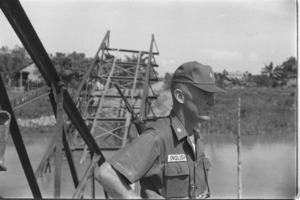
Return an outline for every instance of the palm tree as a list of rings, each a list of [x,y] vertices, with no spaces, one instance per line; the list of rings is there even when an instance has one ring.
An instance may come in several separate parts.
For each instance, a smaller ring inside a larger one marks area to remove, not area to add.
[[[223,76],[228,76],[229,72],[228,74],[227,70],[224,69],[222,73]]]
[[[281,80],[284,78],[284,74],[282,68],[280,66],[276,66],[274,70],[273,71],[273,78]]]
[[[264,68],[263,68],[261,73],[263,74],[261,75],[266,75],[271,78],[273,77],[273,64],[271,61],[269,65],[266,65],[266,63]]]

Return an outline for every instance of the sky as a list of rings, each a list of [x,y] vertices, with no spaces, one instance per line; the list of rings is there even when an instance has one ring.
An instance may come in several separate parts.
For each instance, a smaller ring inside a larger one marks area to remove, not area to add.
[[[262,68],[271,62],[276,66],[281,64],[291,56],[297,56],[297,26],[296,1],[291,0],[152,0],[31,0],[20,0],[22,5],[47,52],[53,54],[57,52],[70,53],[74,52],[83,53],[88,57],[94,57],[98,48],[107,31],[110,30],[110,47],[137,50],[149,51],[152,34],[154,35],[159,54],[156,59],[159,65],[157,70],[162,77],[166,72],[173,73],[177,67],[186,62],[195,61],[212,67],[214,72],[221,72],[225,69],[230,72],[248,72],[254,74],[260,74]],[[0,12],[0,47],[5,46],[12,48],[16,45],[23,46],[2,12]]]

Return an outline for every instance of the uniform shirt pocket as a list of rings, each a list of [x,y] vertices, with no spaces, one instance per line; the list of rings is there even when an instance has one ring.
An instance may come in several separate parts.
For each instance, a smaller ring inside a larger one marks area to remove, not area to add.
[[[169,162],[171,163],[166,163],[164,167],[164,177],[165,193],[167,198],[171,198],[178,197],[180,198],[189,196],[188,195],[189,189],[189,168],[187,162]]]

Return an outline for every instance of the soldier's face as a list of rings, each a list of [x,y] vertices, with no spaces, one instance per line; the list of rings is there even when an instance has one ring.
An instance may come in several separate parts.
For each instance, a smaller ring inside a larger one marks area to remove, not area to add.
[[[215,97],[214,93],[212,93],[201,90],[194,86],[190,85],[189,88],[191,95],[190,95],[186,98],[185,105],[187,112],[189,112],[190,119],[196,122],[206,121],[210,120],[210,114],[212,106],[215,104]]]

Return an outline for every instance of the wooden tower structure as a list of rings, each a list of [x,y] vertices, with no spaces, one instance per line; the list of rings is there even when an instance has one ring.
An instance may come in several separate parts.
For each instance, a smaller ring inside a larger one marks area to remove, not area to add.
[[[158,67],[155,57],[159,54],[153,34],[151,38],[149,51],[121,49],[109,47],[110,31],[107,32],[91,64],[87,70],[78,88],[75,96],[71,97],[67,89],[64,85],[25,12],[18,0],[0,0],[0,7],[6,17],[47,83],[47,87],[43,88],[35,93],[15,101],[10,101],[4,84],[0,75],[0,102],[1,110],[5,110],[11,115],[10,132],[31,190],[34,198],[43,198],[37,180],[49,163],[50,155],[54,154],[55,169],[54,174],[54,198],[61,198],[61,180],[63,157],[67,159],[74,185],[74,193],[72,198],[82,198],[87,181],[90,177],[94,182],[94,168],[105,161],[102,150],[112,150],[121,148],[137,136],[134,126],[132,126],[131,117],[128,113],[121,97],[113,84],[118,84],[122,89],[125,96],[137,113],[146,121],[148,117],[155,116],[151,107],[151,101],[158,97],[151,88],[151,82],[158,80],[154,68]],[[39,98],[48,94],[56,120],[56,133],[52,140],[35,173],[33,171],[14,113],[13,109]],[[82,152],[80,161],[84,163],[89,153],[90,157],[89,163],[82,176],[78,175],[74,161],[73,154],[78,151]],[[95,187],[92,183],[93,198],[95,198]]]

